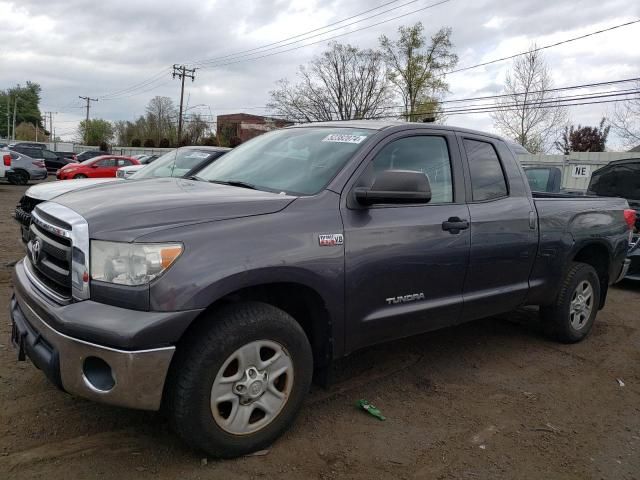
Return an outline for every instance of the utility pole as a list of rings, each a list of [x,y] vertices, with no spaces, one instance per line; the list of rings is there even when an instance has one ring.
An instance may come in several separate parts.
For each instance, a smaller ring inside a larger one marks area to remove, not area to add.
[[[184,82],[185,77],[192,79],[192,83],[195,79],[195,74],[196,68],[191,69],[187,69],[185,65],[181,65],[173,64],[173,70],[172,77],[175,79],[177,76],[181,81],[181,91],[179,112],[178,131],[178,139],[177,137],[178,146],[180,146],[183,120],[182,116],[183,108]]]
[[[8,93],[7,95],[7,136],[6,134],[7,141],[10,137],[10,132],[11,134],[10,127],[10,99]]]
[[[80,99],[86,100],[86,113],[85,134],[85,145],[89,144],[88,143],[89,131],[89,120],[90,102],[92,101],[97,102],[98,100],[97,98],[95,99],[88,97],[79,96]]]
[[[46,123],[46,119],[47,115],[49,118],[49,122],[48,122],[50,134],[50,140],[54,138],[53,135],[53,125],[52,116],[58,113],[59,112],[43,112],[45,117],[45,125]]]
[[[18,100],[16,96],[14,99],[13,122],[12,135],[12,140],[15,140],[16,119],[17,101]]]

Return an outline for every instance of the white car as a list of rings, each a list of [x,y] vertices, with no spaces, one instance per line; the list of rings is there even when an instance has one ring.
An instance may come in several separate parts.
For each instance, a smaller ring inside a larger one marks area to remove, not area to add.
[[[0,178],[6,178],[8,173],[11,169],[11,156],[10,151],[6,150],[0,150]]]
[[[116,177],[126,179],[154,161],[159,158],[158,155],[136,155],[131,158],[136,158],[140,164],[138,165],[132,165],[119,168],[116,173]]]
[[[126,179],[130,177],[132,175],[147,166],[145,165],[132,165],[128,166],[120,167],[116,172],[116,176],[117,178]]]

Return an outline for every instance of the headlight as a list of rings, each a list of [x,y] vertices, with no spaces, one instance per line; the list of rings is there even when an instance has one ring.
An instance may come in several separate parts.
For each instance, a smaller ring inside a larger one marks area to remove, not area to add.
[[[155,243],[127,243],[91,240],[91,279],[125,285],[143,285],[158,277],[173,264],[183,251],[182,245],[177,243],[165,243],[161,244]]]

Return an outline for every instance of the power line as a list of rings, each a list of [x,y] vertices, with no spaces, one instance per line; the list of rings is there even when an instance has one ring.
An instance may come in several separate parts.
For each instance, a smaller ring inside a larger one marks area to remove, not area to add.
[[[393,0],[383,4],[335,22],[289,37],[274,42],[250,49],[236,52],[223,56],[191,62],[187,62],[188,64],[193,65],[199,64],[203,62],[208,62],[212,60],[219,60],[237,55],[256,51],[268,47],[282,43],[292,39],[301,37],[311,33],[319,31],[355,18],[397,2],[401,0]],[[409,3],[413,3],[419,0],[414,0]]]
[[[413,14],[422,11],[447,3],[452,0],[442,0],[442,1],[428,5],[424,7],[410,11],[404,14],[395,16],[385,20],[346,32],[325,38],[309,43],[271,53],[250,58],[210,65],[202,67],[202,69],[206,69],[224,66],[242,62],[256,60],[296,50],[328,41],[337,38],[384,24]]]
[[[547,89],[543,92],[555,92],[611,85],[640,81],[640,77],[592,83],[588,83]],[[529,92],[520,92],[505,94],[499,94],[473,97],[457,98],[445,100],[438,100],[438,104],[453,103],[457,103],[480,100],[493,99],[517,96],[521,96],[527,94],[537,94],[544,91],[531,91]],[[236,110],[240,111],[245,110],[256,110],[254,109],[267,110],[271,108],[267,106],[247,106],[245,107],[216,107],[216,110]],[[404,104],[394,104],[386,108],[392,109],[393,107],[404,108]]]
[[[540,47],[527,51],[500,58],[477,64],[453,70],[447,73],[448,74],[456,73],[492,64],[511,59],[530,53],[554,47],[579,40],[595,35],[613,30],[634,24],[639,23],[640,19],[638,19],[627,22],[579,36],[568,39]]]
[[[311,35],[301,39],[279,45],[269,47],[271,48],[259,47],[252,50],[262,50],[260,53],[299,43],[304,41],[336,31],[341,30],[345,28],[359,23],[363,21],[368,20],[399,9],[419,1],[421,0],[412,0],[405,3],[364,18],[359,19],[353,22],[322,32]],[[215,63],[226,58],[233,57],[239,58],[246,57],[253,55],[255,53],[246,53],[241,55],[229,55],[210,59],[195,63],[194,65],[199,66]],[[438,4],[450,2],[452,0],[444,0]],[[312,32],[308,32],[305,34],[298,35],[297,37],[304,36]]]
[[[101,99],[107,99],[107,97],[112,97],[121,95],[146,86],[152,83],[154,83],[165,75],[166,73],[171,71],[171,67],[166,67],[147,79],[130,86],[129,87],[105,94],[99,97]]]
[[[192,62],[186,62],[190,65],[197,65],[201,63],[233,57],[240,54],[246,54],[250,52],[255,52],[287,41],[296,38],[302,37],[310,34],[347,21],[366,14],[397,2],[401,0],[393,0],[377,7],[366,10],[357,14],[315,29],[274,42],[247,50],[237,52],[212,59]],[[167,71],[171,71],[170,67],[162,70],[145,80],[126,88],[105,94],[98,98],[105,100],[113,100],[121,98],[128,98],[158,88],[164,84],[158,85],[133,95],[122,96],[127,93],[130,93],[158,82]],[[397,8],[399,8],[420,0],[413,0]],[[341,29],[358,22],[353,22],[352,24],[340,26]],[[388,10],[374,16],[377,16],[392,10]],[[451,0],[445,0],[439,3],[445,3]],[[303,41],[304,39],[297,41]]]

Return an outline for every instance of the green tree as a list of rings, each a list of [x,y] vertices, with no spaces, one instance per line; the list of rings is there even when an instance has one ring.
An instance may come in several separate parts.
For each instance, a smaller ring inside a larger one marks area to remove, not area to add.
[[[424,119],[420,109],[421,105],[434,103],[442,95],[448,91],[448,85],[444,80],[444,74],[455,67],[458,61],[458,56],[452,52],[453,46],[451,39],[452,30],[448,28],[441,28],[428,41],[423,33],[424,29],[423,24],[419,22],[414,25],[398,28],[399,38],[393,41],[384,35],[379,39],[388,70],[388,78],[394,87],[403,105],[402,116],[409,121],[420,121]]]
[[[13,118],[14,104],[16,111],[16,126],[25,123],[35,125],[40,129],[43,129],[42,117],[39,107],[41,92],[41,88],[39,84],[28,81],[23,87],[19,84],[6,90],[0,90],[0,137],[9,137],[9,132],[7,129],[7,110],[10,116],[10,124],[13,124]]]
[[[78,128],[78,140],[86,145],[99,145],[104,142],[104,143],[109,144],[114,136],[114,127],[109,121],[101,119],[91,119],[87,122],[86,120],[81,121]]]

